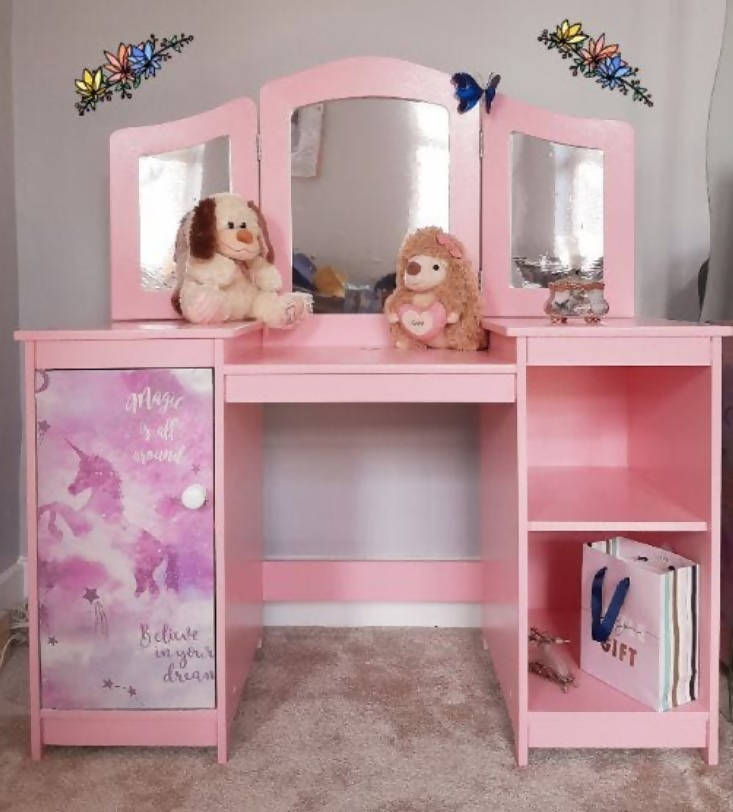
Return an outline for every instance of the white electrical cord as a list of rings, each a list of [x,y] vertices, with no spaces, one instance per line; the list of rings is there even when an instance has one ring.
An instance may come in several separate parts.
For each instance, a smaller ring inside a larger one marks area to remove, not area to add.
[[[10,612],[10,635],[0,652],[0,671],[3,668],[8,650],[13,642],[24,644],[28,642],[28,619],[27,604]]]

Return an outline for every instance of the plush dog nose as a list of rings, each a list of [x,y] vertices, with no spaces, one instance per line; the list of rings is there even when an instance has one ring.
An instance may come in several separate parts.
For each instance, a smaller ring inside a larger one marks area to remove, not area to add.
[[[249,244],[253,242],[254,238],[251,232],[247,229],[241,229],[237,231],[236,236],[237,240],[244,243]]]
[[[409,275],[416,275],[420,273],[421,268],[419,263],[413,261],[408,264],[406,270]]]

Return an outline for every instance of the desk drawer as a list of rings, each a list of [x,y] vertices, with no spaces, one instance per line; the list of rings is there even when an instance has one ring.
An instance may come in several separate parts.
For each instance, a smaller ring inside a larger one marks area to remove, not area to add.
[[[454,402],[515,402],[515,376],[511,374],[448,374],[439,376],[414,374],[251,374],[226,376],[226,402],[278,403],[315,403],[340,402],[344,403],[435,402],[439,403]]]
[[[704,337],[620,337],[616,336],[592,338],[558,336],[558,337],[528,338],[527,365],[546,366],[603,366],[706,366],[711,364],[711,339]]]

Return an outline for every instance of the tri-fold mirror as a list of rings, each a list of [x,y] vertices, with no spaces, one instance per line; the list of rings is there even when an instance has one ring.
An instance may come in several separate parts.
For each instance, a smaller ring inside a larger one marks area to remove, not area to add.
[[[490,114],[478,107],[458,115],[449,76],[432,69],[386,58],[355,58],[314,68],[269,82],[262,89],[258,108],[246,98],[180,121],[118,131],[112,135],[110,153],[112,317],[116,319],[178,318],[170,303],[175,235],[182,216],[203,196],[229,190],[259,202],[268,222],[276,263],[286,286],[313,293],[315,313],[324,319],[358,313],[357,331],[369,323],[373,339],[386,334],[380,311],[394,284],[395,259],[406,234],[422,226],[437,225],[459,236],[480,279],[485,313],[492,316],[541,316],[549,282],[569,272],[604,281],[613,316],[633,315],[633,139],[626,123],[575,118],[531,107],[498,93]]]

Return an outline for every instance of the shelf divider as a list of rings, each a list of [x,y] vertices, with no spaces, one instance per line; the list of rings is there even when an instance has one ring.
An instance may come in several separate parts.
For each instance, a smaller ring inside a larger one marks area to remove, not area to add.
[[[567,467],[530,467],[528,482],[529,520],[528,527],[529,531],[601,531],[605,532],[648,531],[670,532],[679,531],[706,531],[709,525],[704,518],[696,515],[634,469],[618,467]]]

